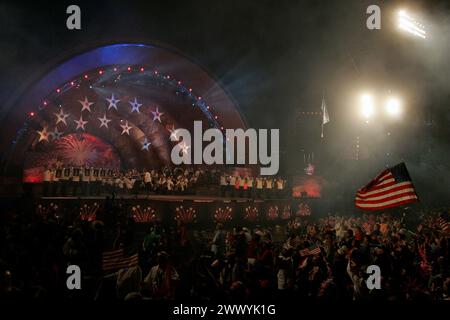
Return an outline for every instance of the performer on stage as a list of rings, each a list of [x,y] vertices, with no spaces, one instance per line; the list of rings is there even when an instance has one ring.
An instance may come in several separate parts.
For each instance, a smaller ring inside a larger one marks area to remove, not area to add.
[[[99,172],[100,181],[101,187],[101,193],[104,194],[106,192],[108,187],[106,175],[106,170],[105,168],[101,168]]]
[[[227,183],[227,178],[225,174],[222,174],[220,177],[220,194],[223,198],[224,197],[227,190],[228,182]]]
[[[230,196],[234,196],[234,192],[236,181],[236,177],[233,175],[231,175],[229,179],[229,185],[228,189],[230,194]]]
[[[278,197],[281,198],[284,196],[284,188],[285,182],[281,177],[277,177],[279,178],[276,181],[276,185]]]
[[[152,177],[151,173],[147,170],[145,170],[144,177],[144,181],[145,187],[147,192],[151,192],[152,190]]]
[[[263,189],[263,187],[264,181],[262,177],[258,177],[257,176],[256,181],[257,197],[260,198],[262,197]]]
[[[78,196],[80,191],[80,187],[81,171],[82,169],[79,167],[73,167],[72,170],[72,192],[73,196]]]
[[[72,177],[72,168],[70,167],[64,167],[62,170],[61,185],[61,194],[62,196],[66,196],[69,194],[71,175]]]
[[[266,178],[266,197],[268,198],[272,198],[273,196],[273,182],[272,178]]]
[[[87,196],[89,195],[90,187],[89,183],[90,183],[91,170],[90,168],[86,166],[83,171],[82,174],[81,179],[82,191],[82,195]]]
[[[50,167],[46,166],[44,171],[43,174],[43,194],[44,196],[48,196],[49,195],[51,179],[51,172]]]
[[[247,177],[247,197],[254,197],[254,178],[252,176],[248,176],[250,177]]]
[[[90,179],[91,189],[91,193],[95,195],[97,195],[100,193],[101,183],[100,170],[97,168],[92,168],[92,174]]]
[[[54,177],[54,185],[53,196],[59,196],[61,193],[61,183],[60,179],[62,178],[62,169],[60,166],[56,165]]]
[[[246,189],[246,178],[241,176],[239,182],[239,197],[245,197]]]

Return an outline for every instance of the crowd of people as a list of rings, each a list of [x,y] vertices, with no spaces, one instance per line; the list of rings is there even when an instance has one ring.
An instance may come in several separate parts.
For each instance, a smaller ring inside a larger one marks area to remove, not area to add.
[[[144,233],[140,234],[137,225],[122,208],[119,200],[106,199],[98,213],[96,221],[89,222],[50,214],[43,217],[13,208],[3,214],[0,232],[0,299],[24,298],[45,299],[76,299],[101,301],[122,300],[145,300],[234,301],[293,299],[329,301],[368,301],[448,300],[450,295],[448,212],[411,212],[401,215],[379,214],[356,216],[344,216],[329,214],[320,218],[309,217],[293,218],[284,225],[216,226],[215,230],[206,230],[200,226],[151,224],[146,225]],[[122,247],[127,254],[139,253],[139,264],[105,273],[102,268],[102,254]],[[82,290],[67,290],[65,269],[72,264],[80,266],[83,276]],[[364,282],[369,275],[365,272],[368,265],[378,265],[381,271],[381,289],[368,289]]]
[[[208,187],[220,185],[220,196],[237,197],[263,197],[272,198],[285,196],[286,180],[280,177],[271,177],[253,176],[249,174],[229,173],[223,172],[213,168],[209,170],[177,167],[173,168],[165,167],[161,169],[143,170],[132,169],[128,170],[119,170],[104,168],[82,167],[73,166],[65,167],[56,165],[52,167],[46,167],[42,175],[43,188],[42,192],[44,196],[89,196],[104,195],[113,193],[120,194],[140,194],[144,193],[167,194],[196,194],[199,186]]]

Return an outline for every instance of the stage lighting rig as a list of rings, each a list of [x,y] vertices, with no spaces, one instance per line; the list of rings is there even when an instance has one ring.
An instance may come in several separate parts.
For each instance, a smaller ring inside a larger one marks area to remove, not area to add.
[[[385,109],[387,114],[392,117],[396,117],[395,118],[399,117],[402,111],[401,108],[401,101],[396,97],[389,97],[386,102]]]
[[[364,118],[367,120],[373,116],[375,111],[374,102],[373,96],[367,93],[365,93],[361,95],[360,100],[360,111]]]
[[[426,33],[424,25],[420,23],[411,17],[409,13],[408,13],[404,10],[400,10],[398,13],[398,26],[401,30],[420,38],[425,39],[426,37]]]

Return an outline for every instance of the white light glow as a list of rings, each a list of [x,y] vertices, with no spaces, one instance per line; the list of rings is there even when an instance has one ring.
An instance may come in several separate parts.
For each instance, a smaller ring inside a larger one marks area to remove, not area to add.
[[[362,94],[360,100],[360,110],[362,115],[367,119],[368,119],[373,116],[374,112],[375,112],[374,101],[373,97],[369,94]]]
[[[399,117],[402,111],[401,108],[401,103],[399,99],[395,97],[390,97],[386,102],[386,104],[385,109],[387,114],[393,117]]]
[[[400,10],[398,13],[399,18],[398,21],[398,27],[402,30],[416,36],[421,38],[424,39],[426,38],[426,32],[424,26],[408,15],[405,10]]]

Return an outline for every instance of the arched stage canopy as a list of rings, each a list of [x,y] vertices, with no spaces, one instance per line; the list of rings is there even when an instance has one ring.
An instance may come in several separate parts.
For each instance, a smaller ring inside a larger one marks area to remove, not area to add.
[[[99,166],[115,168],[153,168],[170,163],[170,152],[174,143],[169,138],[174,129],[181,128],[192,129],[194,120],[201,120],[204,128],[213,127],[221,129],[247,127],[236,104],[217,81],[200,66],[181,54],[159,46],[128,43],[101,46],[75,56],[56,66],[27,88],[7,109],[1,122],[2,128],[1,143],[3,176],[16,176],[25,169],[25,180],[32,181],[44,170],[44,166],[59,161],[69,164]]]

